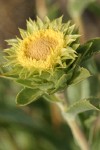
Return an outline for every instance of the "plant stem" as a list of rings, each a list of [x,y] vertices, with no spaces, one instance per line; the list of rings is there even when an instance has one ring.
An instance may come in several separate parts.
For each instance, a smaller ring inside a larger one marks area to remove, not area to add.
[[[58,99],[62,98],[62,100],[63,101],[59,102],[56,103],[59,108],[60,108],[62,116],[66,122],[69,126],[72,132],[73,136],[77,142],[81,150],[89,150],[90,149],[87,141],[85,136],[83,132],[79,126],[75,119],[74,120],[67,116],[66,113],[66,107],[68,107],[66,103],[65,105],[64,97],[64,93],[61,94],[63,95],[56,94],[56,97],[58,97]]]

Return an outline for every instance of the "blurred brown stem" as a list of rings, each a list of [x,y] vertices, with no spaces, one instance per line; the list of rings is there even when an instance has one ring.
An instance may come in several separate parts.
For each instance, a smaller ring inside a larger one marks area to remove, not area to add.
[[[44,0],[36,0],[36,8],[37,14],[42,20],[47,14],[46,1]]]
[[[77,27],[79,27],[79,31],[80,35],[82,35],[80,38],[81,43],[84,43],[86,41],[85,36],[85,31],[83,21],[81,16],[76,16],[78,17],[73,17],[74,22],[76,23]]]

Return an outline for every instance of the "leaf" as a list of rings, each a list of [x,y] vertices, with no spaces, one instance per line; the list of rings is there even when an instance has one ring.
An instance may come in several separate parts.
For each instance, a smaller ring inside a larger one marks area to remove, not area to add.
[[[80,46],[77,50],[77,52],[82,54],[82,57],[87,54],[90,49],[91,45],[92,47],[92,42],[88,42],[90,43],[85,43],[85,44]]]
[[[33,87],[33,83],[32,85],[33,82],[30,80],[25,79],[27,80],[23,79],[25,80],[22,79],[17,79],[16,82],[26,87],[30,88],[34,89],[32,88],[36,89],[38,86],[36,88],[36,84],[35,82]]]
[[[44,83],[43,81],[43,84],[41,80],[41,83],[29,80],[28,80],[19,79],[15,81],[20,84],[21,84],[21,85],[26,87],[29,88],[35,89],[39,89],[45,92],[46,91],[49,89],[52,89],[54,86],[55,85],[51,82]]]
[[[16,98],[16,103],[21,106],[27,105],[28,104],[34,101],[40,97],[43,93],[43,92],[38,89],[35,89],[25,88],[21,90],[18,94]]]
[[[72,76],[70,83],[69,81],[69,85],[73,85],[78,83],[87,78],[90,77],[90,74],[88,70],[82,67],[78,69],[78,71],[77,69],[73,75],[73,78]]]
[[[58,91],[59,90],[61,90],[67,86],[67,81],[69,77],[69,75],[65,74],[64,74],[59,78],[57,79],[59,80],[55,80],[56,82],[55,81],[55,86],[53,86],[50,92],[50,94],[52,94]]]
[[[96,110],[100,111],[100,99],[96,98],[88,98],[86,99],[80,100],[69,106],[68,110],[67,108],[66,114],[72,118],[73,120],[75,118],[77,114],[90,110]]]
[[[78,48],[77,51],[79,54],[80,52],[82,56],[81,57],[81,61],[86,59],[90,57],[94,54],[100,52],[100,38],[96,38],[91,40],[90,40],[83,45]]]
[[[92,46],[90,48],[91,53],[95,53],[100,51],[100,38],[98,36],[97,38],[89,40],[87,43],[91,43],[92,41]]]
[[[48,83],[42,83],[39,85],[38,86],[39,89],[45,92],[48,90],[53,88],[54,86],[55,85],[51,82],[46,82]]]
[[[67,79],[67,74],[63,74],[60,78],[60,80],[59,78],[56,84],[56,89],[59,89],[59,87],[64,87],[66,85]]]

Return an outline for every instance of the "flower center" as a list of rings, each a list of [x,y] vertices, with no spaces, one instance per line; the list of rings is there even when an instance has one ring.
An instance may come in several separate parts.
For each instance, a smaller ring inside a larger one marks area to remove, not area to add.
[[[25,52],[27,57],[38,60],[46,60],[47,56],[50,55],[51,51],[52,48],[54,50],[58,44],[57,40],[48,36],[46,37],[40,37],[35,40],[36,41],[31,41],[30,45],[27,46],[27,51]]]
[[[42,70],[46,70],[50,68],[56,64],[57,62],[58,64],[58,60],[61,55],[61,51],[64,45],[64,37],[62,33],[58,31],[55,31],[51,29],[42,29],[44,30],[40,30],[32,34],[27,36],[21,43],[19,48],[17,52],[17,59],[20,64],[24,67],[29,68],[27,69],[33,68]]]

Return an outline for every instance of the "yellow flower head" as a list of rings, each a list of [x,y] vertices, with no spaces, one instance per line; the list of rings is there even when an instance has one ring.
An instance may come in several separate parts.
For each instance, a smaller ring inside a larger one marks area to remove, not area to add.
[[[31,20],[27,21],[27,31],[20,29],[21,39],[17,38],[12,40],[7,41],[11,47],[5,51],[9,54],[6,57],[8,61],[7,60],[7,65],[11,66],[11,70],[20,76],[24,74],[25,74],[25,78],[26,77],[35,73],[40,74],[43,72],[47,72],[51,73],[54,72],[55,68],[66,68],[74,61],[77,56],[76,51],[75,51],[78,45],[76,41],[79,36],[80,35],[76,34],[75,27],[74,25],[70,25],[70,22],[64,23],[62,23],[62,17],[59,18],[55,20],[51,21],[46,17],[43,22],[37,17],[37,22]]]
[[[58,31],[55,31],[51,29],[42,29],[36,32],[31,35],[27,36],[23,41],[21,41],[20,45],[16,54],[17,54],[17,59],[20,64],[21,65],[27,69],[32,69],[34,68],[36,70],[47,70],[53,67],[54,67],[55,64],[57,64],[57,60],[58,58],[61,54],[61,50],[64,46],[64,43],[63,34]]]

